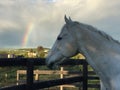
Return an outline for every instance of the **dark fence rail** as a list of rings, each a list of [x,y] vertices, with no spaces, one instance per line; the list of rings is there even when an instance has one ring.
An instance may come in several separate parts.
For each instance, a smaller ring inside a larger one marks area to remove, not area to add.
[[[45,59],[43,58],[0,58],[0,67],[13,66],[26,66],[28,62],[32,62],[35,66],[45,65]],[[61,64],[62,65],[64,66],[65,65],[81,65],[88,62],[84,61],[86,60],[78,59],[66,59],[68,60],[64,60],[66,61]]]
[[[86,90],[89,88],[87,87],[92,87],[99,88],[99,85],[89,85],[88,83],[88,79],[100,79],[97,77],[88,77],[88,64],[85,60],[81,60],[77,59],[79,60],[75,59],[77,60],[69,59],[67,60],[61,64],[62,66],[67,65],[83,65],[83,75],[81,76],[74,77],[61,79],[53,80],[46,81],[33,83],[34,79],[33,81],[33,74],[34,66],[38,66],[45,65],[45,59],[39,58],[5,58],[7,59],[3,58],[5,59],[0,59],[0,67],[13,66],[26,66],[27,68],[27,83],[25,84],[15,86],[0,88],[0,90],[33,90],[46,88],[59,85],[68,84],[77,82],[81,82],[83,83],[82,88],[82,90]]]

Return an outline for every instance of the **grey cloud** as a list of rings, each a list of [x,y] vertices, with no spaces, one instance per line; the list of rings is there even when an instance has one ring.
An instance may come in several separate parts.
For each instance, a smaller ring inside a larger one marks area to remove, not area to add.
[[[23,32],[13,31],[15,30],[11,31],[13,30],[10,31],[6,30],[6,32],[0,33],[0,47],[8,47],[10,46],[14,47],[12,46],[18,47],[16,46],[21,46],[21,38],[22,40],[21,36],[23,35]]]
[[[52,45],[56,38],[61,28],[64,23],[64,15],[71,16],[72,19],[77,21],[84,22],[88,24],[94,25],[99,28],[109,33],[110,31],[112,36],[113,32],[112,29],[116,28],[116,31],[114,32],[119,32],[119,26],[118,24],[120,23],[119,19],[120,13],[119,11],[120,7],[120,1],[118,0],[108,1],[110,0],[6,0],[2,1],[4,0],[0,1],[0,41],[1,39],[0,45],[1,47],[7,44],[8,44],[8,46],[16,45],[20,45],[26,30],[30,22],[34,24],[34,29],[31,34],[30,39],[28,43],[28,46],[33,46],[41,45],[49,47]],[[15,38],[15,40],[12,39]],[[15,34],[16,32],[16,36]],[[6,38],[5,36],[6,34]]]

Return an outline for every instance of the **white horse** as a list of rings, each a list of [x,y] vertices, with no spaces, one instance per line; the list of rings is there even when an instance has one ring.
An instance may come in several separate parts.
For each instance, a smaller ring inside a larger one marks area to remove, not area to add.
[[[77,22],[72,21],[69,17],[69,20],[65,15],[65,20],[66,24],[63,27],[54,45],[48,55],[47,60],[46,58],[46,63],[49,67],[53,67],[53,68],[58,65],[67,58],[77,54],[77,53],[81,53],[85,56],[88,63],[92,66],[95,71],[99,76],[102,82],[102,85],[101,90],[120,90],[120,43],[108,35],[98,30],[92,26]]]

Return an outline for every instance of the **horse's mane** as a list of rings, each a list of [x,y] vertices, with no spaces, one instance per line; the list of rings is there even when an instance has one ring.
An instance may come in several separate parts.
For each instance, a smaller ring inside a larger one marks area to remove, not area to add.
[[[120,42],[114,39],[109,35],[107,34],[103,31],[101,31],[94,27],[90,25],[77,22],[75,22],[75,23],[80,25],[82,28],[90,30],[97,33],[102,36],[106,39],[112,42],[114,42],[120,45]]]

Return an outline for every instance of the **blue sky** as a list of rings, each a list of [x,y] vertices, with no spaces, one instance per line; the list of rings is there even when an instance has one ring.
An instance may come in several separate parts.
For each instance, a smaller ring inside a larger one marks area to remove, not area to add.
[[[30,35],[29,34],[29,39],[26,46],[23,47],[36,47],[38,46],[51,47],[56,39],[57,36],[64,23],[64,17],[65,13],[66,15],[71,17],[73,21],[78,21],[84,23],[89,24],[98,28],[98,29],[103,31],[110,35],[115,39],[119,40],[120,42],[120,10],[120,0],[71,0],[0,0],[0,48],[11,48],[22,47],[22,41],[29,23],[32,23],[34,27],[31,29],[33,29]]]

